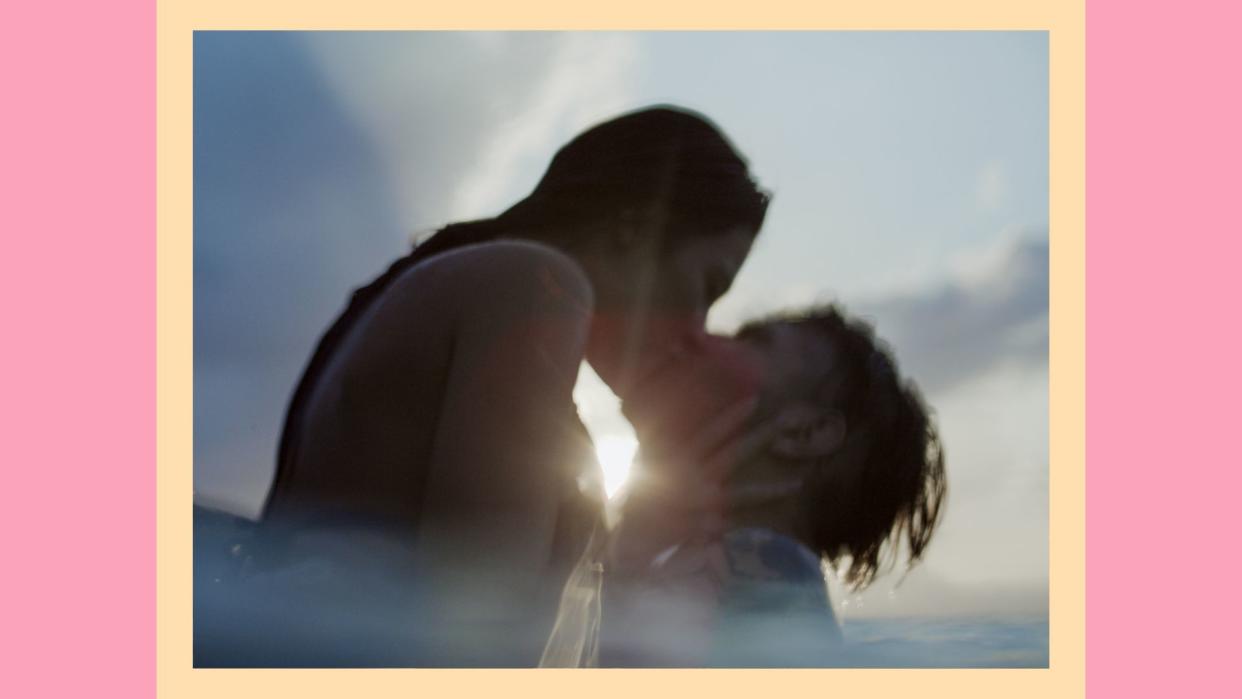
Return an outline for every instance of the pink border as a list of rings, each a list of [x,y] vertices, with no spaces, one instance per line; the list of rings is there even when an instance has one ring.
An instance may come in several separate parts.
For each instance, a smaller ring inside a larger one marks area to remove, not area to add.
[[[2,513],[7,572],[4,595],[6,688],[20,696],[154,695],[154,2],[24,5],[8,7],[0,64],[7,108],[2,138],[6,264],[0,279],[0,306],[8,324],[31,341],[5,341],[0,381],[5,387],[0,463],[7,464]],[[1236,422],[1242,335],[1232,329],[1240,250],[1235,212],[1242,112],[1228,66],[1242,64],[1234,34],[1240,16],[1228,3],[1168,6],[1108,0],[1088,4],[1088,251],[1088,497],[1088,688],[1091,696],[1199,696],[1232,685],[1232,629],[1208,632],[1217,621],[1238,614],[1230,544],[1212,545],[1206,536],[1232,533],[1236,494],[1242,490],[1237,448],[1225,442]]]
[[[5,106],[0,138],[4,269],[0,276],[0,311],[6,330],[0,362],[1,463],[4,474],[0,530],[4,542],[3,625],[3,692],[6,696],[73,697],[105,694],[140,699],[154,695],[155,297],[155,2],[10,3],[5,5],[0,71]]]
[[[1242,390],[1242,335],[1237,329],[1242,230],[1237,212],[1242,112],[1237,85],[1239,8],[1235,2],[1157,3],[1092,0],[1088,4],[1088,449],[1088,694],[1095,697],[1236,696],[1238,598],[1236,516],[1242,484],[1237,434]]]

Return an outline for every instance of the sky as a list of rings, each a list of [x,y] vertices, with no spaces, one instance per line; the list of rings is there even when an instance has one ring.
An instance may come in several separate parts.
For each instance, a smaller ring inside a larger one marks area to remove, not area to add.
[[[194,380],[196,502],[255,516],[270,484],[280,427],[290,393],[318,337],[343,307],[351,290],[375,277],[417,237],[449,222],[494,215],[530,191],[558,147],[597,121],[653,103],[675,103],[709,115],[749,160],[755,177],[775,194],[763,231],[729,294],[712,309],[708,328],[723,333],[770,311],[833,300],[871,321],[934,409],[946,451],[949,491],[946,515],[923,563],[907,576],[887,575],[860,597],[833,590],[843,615],[1046,613],[1048,554],[1048,43],[1044,32],[232,33],[195,33]],[[585,365],[574,398],[601,451],[610,488],[622,482],[632,435],[610,393]]]

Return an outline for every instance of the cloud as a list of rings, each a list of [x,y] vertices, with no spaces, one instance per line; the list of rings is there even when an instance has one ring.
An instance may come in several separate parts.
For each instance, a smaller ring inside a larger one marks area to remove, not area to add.
[[[1003,366],[1022,368],[1046,367],[1048,348],[1048,243],[1046,238],[1011,239],[1002,246],[960,268],[955,276],[932,288],[854,303],[853,310],[875,321],[878,334],[892,345],[902,367],[928,391],[944,392]]]
[[[497,213],[530,190],[556,147],[577,131],[624,108],[630,100],[628,88],[637,54],[633,35],[605,33],[521,32],[492,33],[419,32],[413,33],[313,33],[306,40],[312,57],[345,108],[374,143],[389,175],[404,218],[419,228]]]
[[[549,71],[533,92],[526,106],[506,120],[504,128],[495,131],[484,156],[458,189],[454,204],[454,217],[468,217],[512,203],[521,192],[514,192],[514,184],[522,182],[521,172],[533,172],[551,157],[551,153],[567,136],[589,125],[621,112],[627,106],[629,96],[625,88],[636,54],[634,39],[629,36],[614,34],[595,35],[573,33],[560,35]]]

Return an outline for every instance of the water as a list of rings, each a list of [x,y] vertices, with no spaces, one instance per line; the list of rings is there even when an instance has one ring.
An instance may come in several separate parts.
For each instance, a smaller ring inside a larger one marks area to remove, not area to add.
[[[763,657],[763,663],[742,662],[741,666],[804,666],[880,668],[1036,668],[1048,666],[1048,617],[1033,616],[853,618],[846,614],[841,622],[844,643],[827,651],[793,641],[792,630],[782,625],[765,625],[752,636]],[[248,614],[267,613],[284,601],[284,595],[264,595],[248,600],[216,593],[225,589],[217,577],[237,550],[236,538],[249,528],[239,520],[207,514],[195,508],[195,578],[196,666],[287,666],[287,658],[273,658],[257,651],[252,655],[234,643],[243,638],[222,611],[248,610]],[[414,654],[411,649],[423,643],[418,627],[371,623],[371,618],[324,608],[309,621],[321,631],[326,627],[342,639],[354,639],[322,654],[310,666],[364,666],[457,665]],[[328,564],[309,561],[300,568],[282,574],[289,579],[309,582],[335,574]],[[258,577],[252,590],[259,591],[264,578],[279,583],[281,576]],[[214,644],[216,659],[212,659],[202,643]],[[224,556],[203,555],[203,551],[220,551]],[[392,615],[382,610],[377,616],[389,619]]]
[[[846,641],[841,665],[850,667],[959,668],[1048,668],[1048,618],[1017,617],[1013,618],[932,618],[847,619],[841,624]]]

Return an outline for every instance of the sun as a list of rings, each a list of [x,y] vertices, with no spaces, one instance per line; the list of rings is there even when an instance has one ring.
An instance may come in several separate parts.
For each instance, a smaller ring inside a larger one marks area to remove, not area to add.
[[[637,442],[633,437],[624,435],[609,435],[598,439],[595,447],[598,460],[603,471],[605,491],[609,498],[613,497],[623,486],[629,474],[632,462],[638,446]]]

